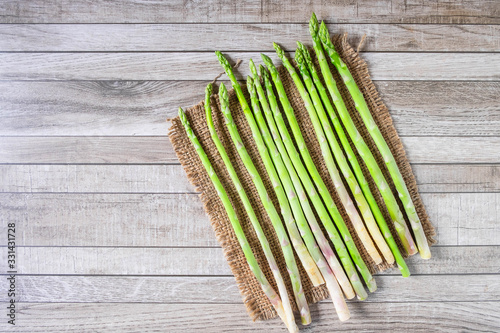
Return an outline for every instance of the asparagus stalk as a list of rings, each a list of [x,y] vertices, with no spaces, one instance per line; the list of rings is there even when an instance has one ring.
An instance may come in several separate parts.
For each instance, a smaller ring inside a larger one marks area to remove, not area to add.
[[[344,321],[350,318],[350,314],[341,289],[333,273],[318,247],[301,207],[302,206],[308,215],[308,219],[312,218],[315,220],[314,214],[310,206],[305,192],[296,173],[291,164],[287,156],[280,155],[267,126],[260,108],[255,85],[252,79],[248,76],[247,85],[250,96],[252,108],[261,133],[267,147],[271,153],[272,159],[280,175],[290,174],[288,178],[283,179],[287,192],[301,199],[301,203],[298,203],[298,217],[296,220],[299,230],[312,257],[313,257],[325,280],[327,288],[332,296],[332,300],[340,320]],[[288,163],[284,162],[286,158]],[[292,167],[292,169],[287,168]]]
[[[336,263],[337,260],[335,255],[331,256],[329,254],[331,247],[325,247],[324,251],[325,255],[345,294],[348,299],[353,297],[351,286],[341,277],[346,273],[359,299],[364,300],[368,296],[365,290],[341,237],[338,233],[328,212],[316,189],[310,176],[302,161],[289,133],[272,87],[271,79],[268,72],[260,65],[261,75],[264,79],[267,95],[269,99],[270,108],[272,113],[265,112],[268,122],[274,132],[280,132],[278,136],[284,144],[286,148],[286,152],[290,158],[302,181],[323,225],[328,226],[327,231],[333,243],[345,270],[344,274],[342,267],[337,268]],[[327,240],[321,231],[318,237],[322,237]],[[319,242],[320,246],[325,243]],[[276,131],[276,124],[279,130]]]
[[[318,33],[318,23],[314,13],[310,22],[310,33],[313,38],[314,46],[327,87],[341,119],[343,124],[362,159],[363,159],[381,194],[387,207],[393,223],[403,245],[408,254],[413,256],[417,251],[413,239],[397,203],[383,175],[381,170],[367,145],[358,131],[346,108],[331,72],[328,63],[321,47],[318,43],[319,38]]]
[[[301,321],[305,326],[311,322],[311,317],[307,301],[304,294],[297,265],[288,236],[283,226],[279,215],[269,197],[264,184],[243,143],[231,115],[228,104],[227,91],[224,84],[220,84],[219,93],[221,103],[221,107],[225,117],[227,126],[231,137],[246,168],[250,174],[258,192],[261,200],[270,218],[281,245],[290,277],[297,306],[301,315]],[[293,216],[285,210],[287,206],[282,206],[284,217],[288,227],[290,222],[294,223]],[[275,188],[282,189],[279,180],[273,179],[272,181]],[[298,243],[297,239],[293,242]],[[268,168],[272,166],[266,165]],[[223,58],[222,54],[219,55]]]
[[[298,42],[299,47],[295,54],[295,59],[298,65],[301,75],[320,121],[320,122],[336,161],[350,189],[356,202],[370,234],[378,248],[388,263],[392,264],[395,260],[390,249],[384,239],[376,223],[370,208],[353,173],[348,164],[343,151],[337,141],[317,90],[314,84],[313,79],[309,71],[305,53],[310,56],[306,48],[301,49],[301,44]],[[377,251],[378,258],[382,260]],[[374,247],[372,250],[378,251]]]
[[[342,267],[329,244],[327,239],[321,230],[313,211],[305,195],[308,193],[313,203],[316,207],[320,218],[330,218],[319,197],[309,176],[300,159],[300,156],[290,140],[288,143],[294,156],[290,158],[289,153],[285,147],[275,123],[272,111],[265,94],[258,75],[257,70],[252,60],[250,60],[249,65],[254,79],[255,87],[272,135],[268,134],[276,144],[278,150],[282,157],[286,167],[290,174],[295,188],[298,193],[304,193],[301,200],[301,204],[318,244],[328,264],[348,299],[352,299],[355,295],[354,291]],[[269,99],[272,107],[280,113],[272,87],[268,93]],[[264,119],[259,112],[256,117],[260,127],[267,130]],[[307,188],[306,192],[300,181],[299,175]],[[359,278],[356,273],[356,277],[359,283]],[[261,66],[261,72],[264,67]],[[362,291],[366,293],[362,287]]]
[[[397,245],[371,191],[356,157],[349,143],[343,128],[338,117],[337,117],[329,98],[325,87],[321,81],[319,75],[314,66],[308,50],[303,44],[298,42],[299,47],[302,51],[315,85],[320,94],[322,102],[326,108],[339,138],[360,186],[381,231],[390,248],[398,266],[403,276],[408,277],[410,273],[405,261],[399,250]],[[312,41],[317,54],[322,54],[322,59],[325,60],[320,40],[316,34]],[[337,96],[337,108],[345,108],[341,96]],[[382,251],[386,260],[389,264],[393,263],[387,255]]]
[[[259,128],[249,107],[248,111],[244,109],[244,113],[251,130],[258,149],[271,181],[274,185],[274,189],[276,193],[290,238],[299,258],[314,286],[318,286],[325,283],[315,259],[310,252],[316,245],[313,238],[313,244],[305,245],[298,230],[297,225],[307,224],[300,203],[299,198],[293,188],[290,177],[275,147],[274,150],[268,149],[260,133]],[[273,166],[273,159],[275,162]]]
[[[231,224],[251,270],[260,284],[263,290],[280,317],[287,326],[289,332],[298,332],[298,328],[293,320],[293,316],[289,318],[283,306],[281,299],[272,287],[259,266],[250,246],[248,242],[227,194],[212,166],[200,143],[192,130],[189,122],[182,108],[179,108],[179,116],[188,136],[192,143],[219,196],[227,213]]]
[[[293,66],[285,55],[282,49],[275,43],[273,43],[278,55],[291,76],[303,100],[311,120],[318,140],[320,145],[321,151],[330,175],[332,178],[335,188],[358,235],[361,241],[368,253],[377,264],[383,262],[370,237],[362,220],[344,185],[336,166],[324,132],[315,110],[314,106],[305,87],[304,86],[300,77]]]
[[[373,118],[368,107],[363,95],[359,89],[349,70],[336,51],[332,42],[325,24],[322,22],[319,32],[319,36],[332,62],[337,69],[350,93],[355,103],[356,108],[360,114],[365,125],[378,148],[385,162],[398,193],[399,197],[408,216],[417,244],[420,255],[423,259],[430,259],[431,255],[428,242],[424,232],[419,218],[406,185],[395,160],[387,144]]]
[[[261,75],[264,79],[265,86],[270,106],[270,110],[265,112],[266,118],[274,133],[280,133],[276,136],[285,146],[287,155],[298,173],[307,193],[313,204],[320,220],[324,225],[328,225],[327,232],[343,265],[339,267],[337,265],[338,260],[334,254],[330,252],[331,248],[322,231],[316,236],[324,254],[347,298],[350,299],[354,296],[353,291],[357,293],[359,300],[364,300],[368,296],[360,279],[341,237],[336,229],[330,216],[314,185],[313,181],[302,161],[289,133],[272,87],[271,79],[268,72],[260,65]],[[344,275],[347,275],[351,285],[345,280]]]
[[[301,86],[299,91],[304,100],[311,118],[328,168],[340,197],[353,223],[353,225],[361,241],[369,254],[376,264],[380,264],[382,259],[370,236],[366,227],[341,179],[339,172],[335,166],[333,155],[335,153],[337,162],[338,163],[346,161],[342,151],[338,145],[332,131],[321,102],[308,71],[301,50],[296,50],[295,59],[298,65],[306,87],[303,86],[299,75],[296,76],[296,86],[299,82]],[[356,183],[353,187],[353,195],[355,196],[361,192]],[[353,180],[348,173],[342,170],[349,185]],[[285,57],[282,49],[277,47],[280,53]],[[361,206],[359,211],[364,212]],[[377,231],[379,229],[375,224]]]
[[[345,242],[350,254],[357,266],[369,290],[372,292],[376,290],[376,283],[374,279],[360,255],[358,250],[347,227],[318,171],[310,155],[301,132],[292,107],[289,102],[278,72],[271,59],[265,55],[261,54],[263,60],[270,71],[274,83],[278,92],[279,97],[301,154],[308,170],[312,177],[331,215]],[[327,221],[322,221],[333,242],[336,243],[333,239],[335,235],[333,230],[335,227]],[[345,257],[339,253],[340,258],[344,264]],[[356,287],[352,284],[356,291]],[[348,271],[348,276],[351,277]]]
[[[286,321],[292,328],[295,323],[293,312],[284,280],[281,274],[269,244],[248,197],[227,154],[225,149],[217,135],[212,118],[212,112],[210,104],[210,96],[211,98],[213,87],[211,83],[206,86],[205,101],[205,107],[207,123],[213,142],[214,142],[236,188],[258,238],[275,279],[282,301],[287,321]]]
[[[300,206],[299,199],[292,190],[287,188],[287,184],[282,180],[289,180],[289,176],[286,172],[280,176],[277,173],[265,144],[260,134],[256,123],[250,108],[247,103],[241,91],[240,105],[242,100],[245,102],[246,106],[242,104],[243,112],[252,131],[253,136],[267,172],[272,183],[280,205],[282,213],[290,238],[299,258],[314,286],[318,286],[325,283],[320,271],[310,254],[301,237],[294,220],[303,215]],[[222,61],[227,72],[235,79],[231,81],[234,88],[236,83],[240,89],[239,84],[235,78],[231,67],[225,58],[219,53],[219,59],[223,58],[226,61]],[[235,89],[238,96],[238,89]]]

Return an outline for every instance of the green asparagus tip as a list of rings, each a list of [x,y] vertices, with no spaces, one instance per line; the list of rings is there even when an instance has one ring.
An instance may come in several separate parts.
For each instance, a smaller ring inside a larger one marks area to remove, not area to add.
[[[309,28],[311,35],[315,36],[318,32],[318,21],[316,16],[314,12],[313,11],[309,24]]]
[[[261,57],[263,61],[269,69],[274,68],[274,65],[272,61],[267,55],[263,54],[261,54]]]
[[[224,68],[226,71],[231,70],[231,66],[228,61],[223,55],[220,51],[215,51],[215,53],[220,63]]]
[[[255,93],[255,88],[253,79],[249,76],[247,76],[247,88],[250,95],[251,96],[253,96]]]
[[[295,53],[295,61],[300,65],[304,63],[304,58],[302,53],[300,49],[301,48],[297,48],[296,52]]]
[[[220,94],[223,98],[227,98],[227,89],[224,84],[224,83],[221,82],[219,88],[219,96]]]
[[[179,117],[183,125],[189,125],[189,122],[188,121],[185,113],[181,107],[179,107],[178,111]]]
[[[277,43],[273,42],[273,46],[275,49],[277,53],[280,58],[281,59],[282,59],[286,56],[285,55],[283,50]]]
[[[303,56],[305,61],[306,61],[307,65],[312,67],[312,59],[308,49],[306,48],[304,44],[303,44],[299,41],[297,41],[298,48],[299,48],[302,53]]]
[[[221,104],[221,108],[223,111],[224,113],[224,110],[227,110],[229,102],[228,99],[228,95],[227,90],[224,84],[222,82],[219,87],[219,100]]]
[[[263,79],[269,79],[269,74],[268,72],[263,65],[261,65],[259,66],[260,74],[261,75]]]
[[[249,67],[251,72],[255,79],[258,75],[257,70],[255,65],[252,59],[250,59],[249,62]]]
[[[321,40],[324,44],[328,44],[330,38],[328,30],[324,22],[325,21],[322,21],[318,33]]]
[[[213,84],[211,83],[209,83],[206,88],[205,91],[205,95],[207,96],[211,96],[213,92]]]

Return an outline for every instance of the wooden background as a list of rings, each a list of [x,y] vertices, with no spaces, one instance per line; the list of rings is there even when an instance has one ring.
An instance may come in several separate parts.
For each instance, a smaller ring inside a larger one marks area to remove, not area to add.
[[[251,323],[237,289],[197,196],[176,159],[166,135],[168,126],[164,119],[175,116],[178,106],[190,106],[202,99],[205,85],[221,71],[213,52],[216,48],[243,62],[238,72],[247,75],[247,60],[263,51],[273,55],[272,40],[292,51],[298,38],[310,45],[307,23],[312,10],[328,22],[331,32],[348,32],[353,46],[367,33],[362,53],[384,101],[389,108],[413,166],[425,204],[438,233],[438,245],[432,248],[433,260],[409,259],[413,277],[403,280],[395,270],[377,276],[379,290],[364,302],[349,302],[353,319],[340,325],[329,301],[312,306],[314,323],[303,332],[338,331],[500,331],[500,2],[467,0],[443,2],[410,0],[292,1],[284,6],[279,1],[254,0],[239,4],[230,0],[186,1],[6,0],[0,2],[0,201],[1,235],[0,332],[179,332],[286,331],[279,320]],[[16,222],[18,267],[18,313],[15,327],[6,324],[7,222]]]

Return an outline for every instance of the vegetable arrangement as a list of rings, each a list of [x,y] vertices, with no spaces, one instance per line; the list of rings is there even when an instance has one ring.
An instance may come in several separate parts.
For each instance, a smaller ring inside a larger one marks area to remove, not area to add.
[[[229,62],[220,52],[216,51],[217,57],[230,80],[249,126],[256,146],[279,203],[280,213],[276,210],[262,179],[245,147],[231,115],[226,87],[220,83],[219,98],[222,112],[232,141],[257,190],[260,199],[269,217],[279,241],[292,287],[295,304],[300,312],[301,323],[307,325],[312,321],[298,268],[301,264],[314,286],[325,284],[332,298],[339,320],[344,321],[351,317],[345,300],[357,296],[361,301],[368,297],[365,287],[372,293],[377,289],[375,280],[357,248],[353,238],[311,156],[277,70],[270,58],[262,53],[262,59],[267,68],[259,65],[261,78],[253,61],[248,62],[252,76],[247,78],[247,89],[251,98],[247,100]],[[324,22],[320,25],[313,13],[309,26],[315,54],[319,64],[319,70],[315,67],[308,49],[299,41],[295,54],[296,70],[279,45],[273,43],[278,55],[293,81],[302,99],[314,129],[321,153],[338,196],[354,228],[355,234],[375,264],[386,262],[391,265],[395,262],[405,278],[410,272],[385,219],[373,195],[349,140],[367,168],[381,194],[402,245],[409,256],[419,252],[423,259],[431,258],[429,245],[407,188],[394,157],[373,118],[365,100],[347,66],[336,51]],[[218,136],[212,120],[211,98],[213,87],[211,83],[206,87],[205,108],[208,129],[248,215],[276,283],[277,293],[266,278],[248,242],[229,198],[193,131],[183,110],[179,108],[180,119],[206,170],[222,202],[249,266],[272,305],[290,332],[297,332],[292,302],[268,241],[228,155]],[[368,131],[385,162],[391,179],[385,178],[372,153],[358,131],[347,109],[330,69],[329,62],[333,64],[340,75]],[[399,203],[390,188],[387,181],[392,181],[398,193]],[[404,219],[400,206],[404,209],[410,222],[411,231]],[[294,250],[300,263],[296,262]]]

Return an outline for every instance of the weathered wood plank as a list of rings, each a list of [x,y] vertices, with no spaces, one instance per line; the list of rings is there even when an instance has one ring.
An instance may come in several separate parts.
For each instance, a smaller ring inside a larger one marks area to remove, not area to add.
[[[115,193],[195,193],[195,188],[189,182],[182,166],[178,165],[0,165],[0,192],[75,192],[96,193],[100,192]]]
[[[94,303],[98,302],[139,303],[145,302],[152,303],[241,303],[241,298],[234,277],[155,277],[151,276],[143,277],[117,276],[26,276],[18,275],[17,279],[18,289],[26,291],[20,295],[20,302],[49,302]],[[382,303],[414,301],[423,302],[429,301],[444,302],[500,301],[500,280],[498,275],[418,275],[406,279],[399,276],[377,276],[377,283],[378,289],[367,298],[366,303]],[[8,298],[4,292],[0,297],[2,303]],[[351,304],[360,303],[351,300]],[[330,301],[324,300],[332,306]]]
[[[0,141],[0,163],[73,163],[101,164],[105,163],[128,164],[150,164],[179,163],[167,136],[159,137],[127,137],[105,137],[3,137]]]
[[[0,120],[0,135],[11,136],[82,135],[86,136],[129,135],[165,135],[167,126],[164,119],[176,116],[178,106],[192,106],[202,100],[207,82],[203,81],[105,81],[39,82],[35,81],[11,82],[0,81],[0,105],[2,109]],[[447,135],[456,136],[500,136],[500,108],[497,103],[500,90],[500,82],[414,81],[376,81],[377,88],[388,107],[400,135],[437,136]]]
[[[90,195],[55,194],[51,195],[3,195],[0,214],[2,220],[17,222],[17,245],[44,245],[55,246],[60,245],[79,246],[186,246],[212,246],[217,245],[213,231],[202,207],[202,203],[196,194],[143,195],[105,195]],[[1,231],[6,241],[6,225],[2,223]],[[5,240],[0,243],[6,245]]]
[[[500,191],[500,166],[496,165],[466,165],[454,164],[432,165],[425,165],[413,164],[412,168],[417,180],[419,190],[421,193],[430,192],[496,192]]]
[[[0,218],[5,221],[12,221],[17,223],[17,245],[22,246],[103,246],[217,246],[215,237],[197,194],[45,194],[0,194]],[[423,193],[422,197],[431,220],[436,227],[438,244],[443,245],[500,245],[500,227],[497,218],[500,207],[500,193]],[[0,227],[0,234],[4,235],[0,240],[0,245],[6,245],[6,229],[5,224]]]
[[[147,137],[143,136],[133,137],[128,136],[118,137],[105,136],[101,137],[52,137],[3,137],[0,141],[0,164],[80,164],[102,164],[106,163],[119,164],[177,164],[178,160],[167,136]],[[408,159],[413,163],[422,163],[435,164],[444,163],[473,164],[490,163],[494,164],[500,162],[500,137],[401,137]]]
[[[375,83],[382,99],[389,109],[399,135],[406,136],[414,135],[419,136],[434,135],[466,136],[487,135],[498,136],[500,132],[500,108],[497,103],[500,92],[500,83],[494,82],[424,82],[406,81],[402,82],[390,81],[376,81]]]
[[[127,304],[120,303],[106,304],[73,304],[51,303],[31,304],[21,303],[19,320],[11,332],[41,333],[94,331],[105,332],[156,332],[160,331],[177,332],[204,332],[213,333],[242,331],[249,332],[288,332],[280,319],[253,322],[249,319],[243,304]],[[394,331],[417,332],[447,332],[454,333],[459,331],[496,332],[500,324],[500,302],[454,302],[442,303],[428,302],[388,303],[358,303],[349,303],[352,319],[340,325],[337,317],[330,304],[326,303],[311,305],[312,325],[300,327],[301,332],[319,332],[330,331],[334,326],[336,332],[366,331],[368,327],[370,332],[387,332],[388,327]],[[43,317],[43,325],[39,324]]]
[[[182,167],[178,165],[0,165],[0,192],[19,192],[42,193],[49,192],[70,193],[74,192],[79,193],[196,193],[195,188],[189,182]],[[452,164],[413,164],[412,168],[417,180],[418,187],[421,193],[445,192],[500,192],[500,165]]]
[[[18,260],[17,273],[25,275],[135,275],[162,276],[167,275],[206,276],[215,275],[219,276],[226,275],[230,276],[231,272],[220,247],[200,248],[167,248],[117,247],[17,247],[17,256]],[[480,246],[452,247],[434,246],[432,250],[433,258],[429,261],[422,260],[418,255],[406,259],[413,275],[426,274],[491,274],[500,273],[500,261],[494,259],[500,257],[500,246]],[[378,275],[399,275],[399,271],[395,268]],[[0,256],[5,263],[7,260],[7,251],[1,251]]]
[[[212,80],[222,70],[213,52],[169,53],[150,52],[146,53],[0,53],[0,80],[160,80]],[[363,54],[363,58],[367,61],[372,78],[376,80],[460,80],[499,81],[500,73],[491,69],[500,67],[500,53],[494,53],[373,53],[368,52]],[[239,77],[244,78],[250,74],[247,64],[250,58],[260,60],[260,54],[253,52],[228,52],[227,56],[235,62],[236,58],[243,60],[243,65],[238,68]],[[272,59],[278,64],[276,53],[268,52]]]
[[[303,2],[298,0],[291,1],[285,6],[270,0],[252,0],[239,4],[225,0],[215,0],[199,2],[184,2],[180,0],[164,2],[147,2],[132,0],[116,2],[88,0],[76,2],[68,0],[47,1],[41,0],[24,1],[20,0],[13,0],[1,7],[0,18],[1,23],[161,23],[210,22],[308,22],[311,12],[316,12],[318,18],[331,22],[374,23],[464,23],[485,24],[500,23],[499,6],[495,0],[485,0],[481,1],[465,0],[458,2],[421,1],[385,0],[376,1],[364,0],[351,1],[347,3],[343,1],[309,1],[305,11]]]
[[[0,26],[1,51],[27,51],[34,52],[57,51],[72,52],[115,51],[213,51],[217,49],[225,51],[261,51],[274,52],[270,41],[279,41],[281,45],[290,50],[295,49],[297,39],[311,45],[308,24],[189,24],[64,24],[4,24]],[[500,26],[493,25],[439,25],[397,24],[327,24],[331,33],[349,33],[349,39],[354,45],[358,44],[362,36],[366,33],[367,37],[363,45],[363,51],[392,52],[418,51],[459,52],[500,52]],[[227,38],[237,32],[239,38]]]

